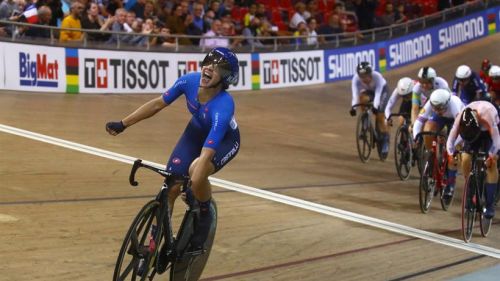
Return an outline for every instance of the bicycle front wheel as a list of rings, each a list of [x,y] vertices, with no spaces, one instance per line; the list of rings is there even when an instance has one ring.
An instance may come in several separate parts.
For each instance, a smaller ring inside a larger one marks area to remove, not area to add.
[[[361,161],[365,163],[369,161],[372,148],[373,140],[374,136],[373,135],[373,131],[370,119],[368,118],[370,117],[368,113],[364,113],[359,115],[357,123],[356,132],[356,138],[358,154]]]
[[[475,177],[473,174],[471,174],[465,184],[463,193],[462,204],[462,217],[461,215],[462,223],[462,232],[463,238],[466,243],[471,241],[475,218],[477,212],[476,209],[476,202]]]
[[[136,280],[144,281],[148,276],[149,271],[152,267],[152,261],[155,257],[155,253],[149,253],[149,239],[150,230],[159,206],[159,202],[155,200],[152,200],[145,205],[138,214],[132,223],[125,237],[117,259],[113,277],[113,281]],[[142,266],[143,271],[139,273],[140,261],[146,262],[146,266]],[[160,236],[158,232],[157,236]]]
[[[412,151],[412,146],[410,137],[406,127],[401,125],[397,130],[394,143],[394,148],[395,164],[397,173],[401,180],[407,180],[410,176],[411,169]]]
[[[425,163],[424,169],[420,178],[419,191],[419,200],[420,208],[423,213],[428,213],[434,193],[435,187],[435,181],[433,177],[433,166],[432,155],[430,155],[428,160]]]

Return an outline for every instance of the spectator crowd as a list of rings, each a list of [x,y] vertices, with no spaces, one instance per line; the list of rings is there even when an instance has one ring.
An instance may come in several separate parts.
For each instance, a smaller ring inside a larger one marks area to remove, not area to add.
[[[176,44],[174,35],[188,35],[196,37],[178,37],[178,43],[184,45],[197,45],[208,48],[219,46],[229,48],[242,45],[263,46],[273,43],[273,39],[261,39],[257,37],[294,36],[294,42],[300,44],[315,45],[332,39],[334,34],[349,33],[344,36],[362,36],[359,31],[401,23],[467,2],[477,2],[481,0],[417,0],[413,1],[391,0],[257,0],[66,0],[2,0],[0,4],[0,20],[25,22],[45,26],[61,27],[61,32],[51,32],[48,28],[28,26],[17,26],[4,23],[0,26],[0,35],[49,38],[53,36],[61,42],[77,42],[85,39],[102,43],[134,45],[172,46]],[[82,32],[81,29],[101,31],[115,31],[119,33]]]

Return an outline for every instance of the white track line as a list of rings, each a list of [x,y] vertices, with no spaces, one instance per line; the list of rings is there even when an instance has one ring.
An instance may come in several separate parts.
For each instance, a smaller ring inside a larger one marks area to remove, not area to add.
[[[210,180],[214,185],[227,189],[277,202],[324,214],[338,218],[382,229],[404,235],[414,237],[479,254],[486,255],[495,258],[500,259],[500,250],[494,248],[472,243],[466,243],[461,240],[414,228],[367,216],[311,202],[296,198],[224,180],[211,177]],[[90,154],[130,164],[134,162],[136,158],[92,147],[48,136],[4,125],[0,124],[0,131],[11,134],[47,143]],[[144,161],[144,162],[161,168],[163,165],[154,162]]]

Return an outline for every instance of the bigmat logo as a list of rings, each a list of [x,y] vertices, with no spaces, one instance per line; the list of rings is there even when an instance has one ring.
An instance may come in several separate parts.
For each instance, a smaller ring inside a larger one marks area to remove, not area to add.
[[[19,68],[20,86],[32,86],[45,87],[58,88],[58,78],[59,64],[56,59],[52,61],[47,59],[47,54],[39,53],[19,52]]]
[[[122,59],[92,58],[84,58],[84,88],[128,89],[165,88],[167,87],[167,69],[169,66],[169,62],[165,60],[152,60],[148,61],[144,60]]]

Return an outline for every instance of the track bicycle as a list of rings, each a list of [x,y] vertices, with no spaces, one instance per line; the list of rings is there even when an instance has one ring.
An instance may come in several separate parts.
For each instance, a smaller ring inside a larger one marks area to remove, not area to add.
[[[394,141],[394,153],[396,170],[400,179],[403,180],[407,180],[410,176],[411,169],[413,165],[413,140],[411,135],[409,131],[410,119],[410,115],[407,113],[393,113],[389,116],[388,120],[393,117],[397,117],[399,116],[404,117],[404,121],[401,123],[397,129]]]
[[[145,204],[133,221],[125,237],[118,256],[112,281],[134,280],[153,280],[156,274],[161,274],[170,269],[169,280],[174,281],[186,280],[187,281],[198,280],[208,259],[215,235],[217,223],[217,209],[215,201],[212,199],[211,209],[212,223],[204,249],[192,249],[190,240],[195,232],[199,213],[199,208],[194,199],[187,196],[185,201],[187,207],[177,232],[174,236],[171,216],[172,212],[168,203],[168,193],[173,186],[182,184],[182,192],[186,191],[190,183],[189,177],[176,176],[163,170],[144,163],[139,159],[134,162],[129,178],[131,186],[137,186],[139,182],[135,181],[135,173],[141,167],[151,170],[164,177],[165,181],[156,198]],[[156,230],[151,230],[156,223]]]
[[[472,167],[468,178],[466,181],[463,193],[462,204],[462,231],[464,242],[470,242],[472,237],[472,233],[476,218],[479,218],[481,234],[484,238],[488,235],[491,227],[492,219],[485,217],[486,205],[486,194],[485,190],[486,176],[486,167],[485,162],[487,158],[487,153],[481,151],[472,153]]]
[[[355,110],[358,107],[362,107],[362,113],[358,117],[356,129],[356,138],[358,154],[361,161],[364,163],[368,162],[370,159],[371,152],[373,148],[377,147],[378,154],[381,161],[385,161],[387,155],[384,156],[381,152],[383,143],[383,139],[382,138],[379,131],[378,126],[373,126],[371,119],[373,114],[371,110],[373,106],[371,102],[367,104],[356,104],[351,107]]]
[[[433,197],[439,194],[442,209],[447,211],[453,200],[454,191],[449,201],[444,198],[444,190],[447,185],[448,163],[448,155],[446,149],[446,135],[438,132],[422,132],[417,135],[417,140],[423,146],[423,142],[424,136],[429,136],[433,137],[431,150],[425,152],[423,157],[424,163],[419,185],[419,202],[420,208],[423,213],[428,213]]]

